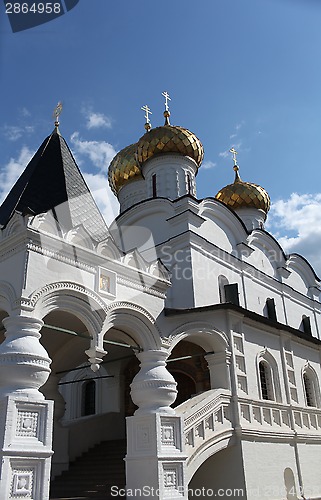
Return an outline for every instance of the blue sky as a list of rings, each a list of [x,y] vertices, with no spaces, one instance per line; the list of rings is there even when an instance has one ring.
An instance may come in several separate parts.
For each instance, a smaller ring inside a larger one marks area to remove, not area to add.
[[[197,134],[204,144],[205,159],[198,176],[198,197],[214,196],[220,188],[233,180],[232,160],[226,153],[232,145],[237,149],[241,178],[264,186],[271,196],[272,207],[267,228],[280,238],[287,251],[303,253],[321,276],[321,226],[319,222],[321,207],[320,165],[321,113],[321,3],[317,0],[166,0],[160,2],[141,0],[81,0],[69,13],[51,22],[22,32],[12,33],[9,22],[4,12],[4,4],[0,3],[0,78],[2,94],[0,181],[0,194],[2,199],[33,153],[53,128],[52,112],[58,101],[62,101],[64,106],[60,129],[73,152],[108,221],[117,213],[117,202],[107,187],[107,170],[110,159],[118,150],[135,141],[144,133],[144,114],[139,108],[147,102],[153,113],[151,119],[153,127],[162,124],[164,103],[161,93],[167,89],[172,99],[170,106],[172,124],[184,126]]]

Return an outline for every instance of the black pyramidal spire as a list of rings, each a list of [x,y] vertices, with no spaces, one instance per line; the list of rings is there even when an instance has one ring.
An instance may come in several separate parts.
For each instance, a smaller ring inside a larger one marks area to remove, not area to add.
[[[52,134],[46,138],[13,187],[0,207],[0,225],[5,227],[15,212],[32,215],[36,215],[52,211],[60,226],[66,231],[82,225],[92,238],[98,242],[108,237],[108,230],[105,222],[74,159],[66,142],[56,127]]]

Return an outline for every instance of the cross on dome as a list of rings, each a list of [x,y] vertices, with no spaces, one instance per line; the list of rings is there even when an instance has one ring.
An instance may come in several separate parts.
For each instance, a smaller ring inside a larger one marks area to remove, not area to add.
[[[231,153],[232,153],[233,156],[234,166],[237,166],[237,159],[236,157],[238,153],[233,146],[229,151]]]
[[[165,92],[162,92],[162,96],[164,96],[165,100],[165,110],[168,111],[169,109],[168,105],[168,101],[171,101],[171,99],[167,91],[163,91]]]
[[[151,128],[151,123],[149,117],[150,113],[151,115],[152,113],[150,109],[147,104],[145,106],[141,107],[141,110],[145,111],[145,117],[146,121],[145,126],[145,128],[148,132]]]

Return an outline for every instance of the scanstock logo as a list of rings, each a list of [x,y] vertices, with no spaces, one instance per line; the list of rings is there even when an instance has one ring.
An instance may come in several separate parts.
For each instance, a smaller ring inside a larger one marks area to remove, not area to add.
[[[11,2],[4,0],[5,11],[8,16],[13,33],[33,28],[53,20],[66,14],[78,4],[80,0],[55,0],[51,1],[19,0],[14,0]]]

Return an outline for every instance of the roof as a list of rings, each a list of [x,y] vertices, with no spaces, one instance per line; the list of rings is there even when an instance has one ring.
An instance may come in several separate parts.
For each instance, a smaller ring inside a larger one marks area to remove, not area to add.
[[[243,316],[261,324],[262,325],[266,325],[272,328],[276,331],[283,331],[291,333],[295,336],[314,344],[321,345],[321,341],[319,339],[300,330],[266,317],[237,305],[230,302],[221,303],[191,308],[164,308],[165,316],[173,316],[185,314],[227,310],[237,312],[243,315]]]
[[[13,187],[0,207],[0,225],[5,227],[15,212],[34,215],[45,213],[51,210],[61,227],[66,231],[82,225],[92,238],[96,241],[102,241],[108,237],[108,229],[104,220],[82,175],[65,140],[60,134],[56,127],[52,134],[45,139]]]

